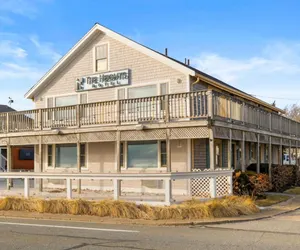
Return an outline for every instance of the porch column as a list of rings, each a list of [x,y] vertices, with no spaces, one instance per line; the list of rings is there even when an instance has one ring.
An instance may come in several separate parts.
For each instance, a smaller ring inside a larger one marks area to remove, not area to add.
[[[291,165],[291,140],[289,140],[289,165]]]
[[[257,145],[256,156],[257,168],[256,166],[257,170],[257,173],[260,173],[260,136],[261,135],[257,134]]]
[[[295,152],[296,150],[295,154],[296,158],[295,161],[295,165],[298,166],[298,141],[296,141],[296,145]]]
[[[170,134],[170,129],[167,129],[166,132],[166,146],[167,162],[167,172],[171,172],[172,171],[171,164],[171,149]]]
[[[282,165],[283,163],[283,158],[282,160],[283,152],[282,138],[280,138],[279,154],[279,165]]]
[[[209,158],[210,166],[210,170],[214,170],[215,168],[215,149],[214,138],[213,129],[211,128],[209,128]]]
[[[171,157],[171,148],[170,133],[170,129],[166,129],[166,146],[167,164],[167,172],[172,172]],[[168,204],[172,203],[172,180],[166,179],[165,179],[164,183],[165,193],[165,202]]]
[[[81,173],[81,151],[80,138],[80,134],[77,134],[77,145],[76,143],[77,151],[77,172],[80,173]],[[77,182],[77,190],[78,194],[81,194],[81,179],[78,179]]]
[[[121,166],[120,161],[121,147],[120,142],[121,144],[121,132],[118,130],[116,133],[116,138],[115,151],[116,171],[117,173],[121,173]],[[121,195],[121,180],[114,179],[114,195],[115,199]]]
[[[242,131],[242,135],[241,150],[241,168],[244,173],[246,170],[245,155],[245,133],[246,132]]]
[[[38,144],[39,148],[39,166],[40,172],[43,172],[43,149],[42,140],[42,136],[39,136],[39,146]],[[39,191],[42,192],[43,190],[43,179],[39,179]]]
[[[272,167],[272,138],[273,137],[269,136],[269,160],[268,158],[269,163],[268,161],[269,167],[268,165],[269,173],[269,178],[271,182],[272,179],[272,171],[271,173]]]
[[[229,133],[228,148],[228,169],[231,169],[232,165],[232,131],[233,130],[229,129]]]
[[[7,144],[7,172],[11,172],[12,167],[10,166],[12,165],[11,158],[11,148],[10,144]],[[10,189],[12,186],[12,179],[7,179],[7,190],[11,190]]]

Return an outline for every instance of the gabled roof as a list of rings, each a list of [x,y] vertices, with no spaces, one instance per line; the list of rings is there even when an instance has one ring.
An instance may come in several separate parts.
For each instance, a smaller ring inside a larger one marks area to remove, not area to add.
[[[16,111],[16,110],[6,105],[1,105],[0,103],[0,113],[3,113]]]
[[[283,113],[284,111],[270,104],[248,94],[220,80],[197,69],[173,58],[165,55],[141,44],[114,31],[111,30],[106,27],[96,23],[84,36],[84,37],[77,42],[74,47],[71,48],[44,76],[25,94],[25,98],[29,99],[33,98],[35,93],[58,71],[71,57],[75,53],[81,49],[96,33],[100,31],[117,40],[159,61],[183,73],[188,75],[201,77],[205,81],[214,86],[235,94],[241,97],[259,104],[277,112]]]
[[[155,51],[124,36],[101,25],[96,23],[75,46],[52,67],[33,87],[25,94],[25,98],[32,98],[36,92],[55,72],[78,50],[83,47],[96,32],[103,32],[109,36],[137,50],[151,57],[160,61],[165,64],[186,74],[194,76],[195,72],[186,65],[179,64],[175,61],[170,58],[163,55]]]

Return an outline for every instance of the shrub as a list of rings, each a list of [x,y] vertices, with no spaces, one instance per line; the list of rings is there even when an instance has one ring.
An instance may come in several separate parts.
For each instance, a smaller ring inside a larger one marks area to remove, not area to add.
[[[269,176],[266,174],[256,174],[256,173],[252,171],[243,172],[239,171],[234,172],[233,179],[233,193],[236,195],[249,195],[253,197],[256,196],[260,196],[264,194],[264,192],[266,192],[272,189],[272,185],[269,180]]]
[[[252,214],[259,211],[254,202],[249,196],[232,196],[206,201],[191,200],[177,205],[165,206],[156,206],[140,205],[130,202],[107,200],[100,201],[72,200],[59,199],[55,200],[31,199],[26,199],[11,197],[0,199],[0,210],[5,210],[24,211],[46,213],[81,215],[90,215],[102,217],[106,217],[133,219],[164,220],[171,219],[194,219],[213,218],[228,217]]]
[[[273,191],[278,192],[282,192],[297,184],[297,171],[298,167],[294,166],[277,166],[272,168],[272,181]]]
[[[272,189],[272,185],[270,181],[269,176],[266,174],[261,174],[262,173],[254,175],[253,175],[249,177],[250,181],[253,185],[254,189],[253,190],[252,196],[260,196],[264,195],[264,193],[271,190]]]
[[[248,177],[247,173],[238,170],[234,172],[233,177],[233,194],[236,195],[240,196],[243,195],[252,195],[254,188],[254,186],[250,180],[249,175]]]

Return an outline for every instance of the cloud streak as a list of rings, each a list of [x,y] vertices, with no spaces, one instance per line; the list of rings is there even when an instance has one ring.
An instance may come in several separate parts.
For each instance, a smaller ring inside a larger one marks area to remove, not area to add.
[[[300,43],[289,43],[278,42],[269,44],[265,47],[255,56],[243,59],[229,58],[216,53],[203,52],[197,57],[193,58],[194,66],[205,72],[210,74],[240,89],[257,96],[262,96],[265,101],[272,102],[277,98],[276,103],[282,108],[286,105],[294,103],[299,99],[300,84]]]

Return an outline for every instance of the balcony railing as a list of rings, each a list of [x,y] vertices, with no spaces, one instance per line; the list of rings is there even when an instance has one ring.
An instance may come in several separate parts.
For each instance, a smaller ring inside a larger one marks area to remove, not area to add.
[[[208,116],[208,99],[206,90],[198,92],[182,93],[131,99],[107,101],[69,106],[40,109],[16,112],[0,113],[0,133],[21,132],[50,129],[54,128],[83,127],[110,124],[120,125],[133,123],[183,121],[187,119],[200,119]]]
[[[225,121],[230,123],[242,125],[249,127],[274,132],[279,134],[288,135],[296,137],[300,137],[300,123],[296,121],[274,112],[271,112],[261,107],[240,100],[231,96],[222,94],[217,92],[213,92],[212,102],[213,108],[213,115],[214,119],[219,120]]]

